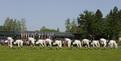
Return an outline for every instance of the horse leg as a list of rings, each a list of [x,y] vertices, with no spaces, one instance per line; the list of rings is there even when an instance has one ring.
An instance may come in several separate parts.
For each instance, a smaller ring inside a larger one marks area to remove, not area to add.
[[[85,44],[85,49],[83,50],[86,50],[86,46]]]
[[[10,46],[13,50],[14,49],[11,41]]]
[[[57,45],[56,49],[56,51],[58,47]]]
[[[96,46],[94,48],[96,51]]]
[[[99,51],[99,47],[98,45],[98,49]]]
[[[59,44],[59,47],[61,51],[61,44]]]
[[[78,49],[79,51],[79,47],[78,45]]]
[[[36,44],[36,41],[34,41],[33,43],[34,47],[34,51],[36,48],[35,49]]]
[[[40,49],[41,51],[41,44],[39,42]]]
[[[52,48],[51,41],[49,45],[50,45],[50,50],[52,50]]]
[[[19,47],[18,48],[19,50]]]
[[[10,42],[8,42],[8,45],[10,49]]]
[[[21,49],[24,49],[22,48],[23,44],[24,43],[21,43]]]
[[[89,43],[88,45],[88,51],[90,48]]]
[[[95,47],[95,51],[97,47],[97,46],[96,44]]]
[[[61,44],[60,46],[60,51],[61,49]]]
[[[71,49],[73,50],[73,45],[71,45]]]
[[[78,48],[78,44],[76,44],[76,50]]]
[[[34,45],[34,49],[37,49],[35,47]]]
[[[32,44],[30,44],[30,49],[32,49]]]
[[[70,46],[68,44],[68,50],[70,50]]]
[[[69,46],[68,49],[69,50],[70,50]]]
[[[61,46],[60,49],[61,51]]]
[[[43,45],[43,49],[44,51],[44,47]]]
[[[42,46],[44,50],[44,46],[42,42]]]
[[[20,43],[18,43],[18,50],[20,46]]]
[[[79,51],[79,44],[77,44],[77,47]]]
[[[110,49],[112,50],[113,45],[112,44]]]
[[[24,49],[22,47],[21,45],[21,49]]]
[[[104,48],[106,51],[106,45],[104,43]]]

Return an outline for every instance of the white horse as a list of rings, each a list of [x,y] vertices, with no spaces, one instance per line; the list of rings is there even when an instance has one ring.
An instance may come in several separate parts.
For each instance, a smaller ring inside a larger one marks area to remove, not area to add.
[[[52,42],[54,42],[50,39],[45,39],[46,44],[48,41],[49,45],[48,45],[51,50],[52,48]]]
[[[110,42],[108,43],[111,48],[110,48],[111,50],[114,46],[115,50],[117,48],[117,44],[115,40],[110,40]]]
[[[62,46],[62,44],[61,40],[55,40],[55,43],[54,41],[53,45],[57,45],[56,49],[57,51],[58,46],[61,50]]]
[[[73,43],[74,46],[76,44],[78,48],[79,51],[79,46],[81,49],[82,45],[81,47],[81,41],[79,40],[75,40]]]
[[[105,50],[106,48],[107,43],[105,42],[107,42],[106,39],[102,38],[100,40],[100,44],[105,46],[103,46],[104,48]]]
[[[46,45],[45,40],[40,39],[35,43],[38,44],[39,44],[41,50],[41,47],[43,47],[43,50],[45,45]]]
[[[67,38],[65,38],[65,42],[66,40],[68,42],[68,46],[69,48],[68,49],[70,50],[70,46],[72,50],[73,45],[71,45],[71,41],[72,43],[71,39]]]
[[[121,40],[121,36],[119,39],[119,43]],[[121,47],[120,48],[121,50]]]
[[[89,49],[90,49],[89,42],[91,42],[87,39],[83,39],[82,42],[83,45],[85,45],[85,49],[87,44],[88,48]]]
[[[121,40],[121,38],[119,38],[119,43]]]
[[[23,41],[21,40],[17,40],[13,43],[16,44],[18,44],[18,50],[21,45],[21,49],[23,45]]]
[[[33,44],[34,46],[34,50],[35,48],[35,42],[36,40],[34,38],[30,37],[29,36],[28,41],[32,43],[30,43],[30,47],[31,49]]]
[[[8,41],[8,46],[11,48],[13,48],[12,42],[15,41],[11,38],[13,37],[7,37]]]
[[[97,46],[99,50],[100,45],[98,40],[93,40],[91,44],[91,46],[92,44],[95,50],[96,48]]]

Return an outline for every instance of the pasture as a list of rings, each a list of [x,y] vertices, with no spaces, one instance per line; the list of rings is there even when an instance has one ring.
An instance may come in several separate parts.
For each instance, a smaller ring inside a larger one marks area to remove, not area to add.
[[[53,49],[51,50],[50,51],[48,47],[45,47],[44,51],[43,49],[39,50],[39,46],[36,46],[36,50],[33,49],[35,48],[30,49],[30,46],[23,46],[23,49],[17,49],[17,46],[14,46],[14,49],[11,49],[7,46],[0,46],[0,61],[121,61],[121,51],[119,46],[115,51],[114,49],[110,50],[109,46],[105,51],[101,46],[100,49],[101,50],[93,50],[92,46],[90,50],[85,49],[87,50],[83,49],[85,48],[83,47],[79,50],[76,49],[76,47],[73,47],[73,50],[68,50],[68,47],[62,47],[62,49],[61,50],[57,49],[59,50],[55,50],[56,47],[55,46],[51,48]]]

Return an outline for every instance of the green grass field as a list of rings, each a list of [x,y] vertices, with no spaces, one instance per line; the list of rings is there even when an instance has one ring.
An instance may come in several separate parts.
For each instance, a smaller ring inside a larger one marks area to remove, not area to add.
[[[47,47],[44,48],[46,49],[39,50],[39,46],[36,47],[36,50],[32,49],[30,49],[30,46],[24,46],[22,51],[20,48],[18,51],[17,46],[14,46],[14,49],[9,49],[9,47],[7,46],[0,46],[0,61],[121,61],[121,51],[119,47],[115,50],[111,50],[108,48],[105,50],[104,51],[102,47],[101,46],[100,50],[93,50],[93,48],[92,48],[89,50],[85,50],[84,47],[79,50],[78,50],[74,47],[73,49],[75,50],[68,50],[68,48],[66,47],[64,47],[60,50],[55,50],[56,47],[53,47],[52,50],[48,50],[50,49]]]

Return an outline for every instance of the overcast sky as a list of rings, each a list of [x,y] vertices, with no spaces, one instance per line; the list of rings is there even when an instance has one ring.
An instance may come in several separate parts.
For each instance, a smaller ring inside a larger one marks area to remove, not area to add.
[[[110,11],[112,9],[116,6],[119,8],[117,9],[121,9],[121,0],[0,0],[0,25],[3,25],[6,18],[8,17],[13,19],[17,18],[17,20],[21,20],[21,18],[26,18],[27,23],[26,24],[28,31],[32,31],[39,30],[44,26],[50,29],[55,29],[59,28],[60,31],[63,32],[65,31],[65,20],[68,18],[70,18],[72,22],[73,18],[77,19],[76,18],[80,15],[78,14],[83,13],[83,11],[87,9],[89,11],[97,12],[95,11],[98,9],[100,9],[103,14],[103,17],[105,17]]]

